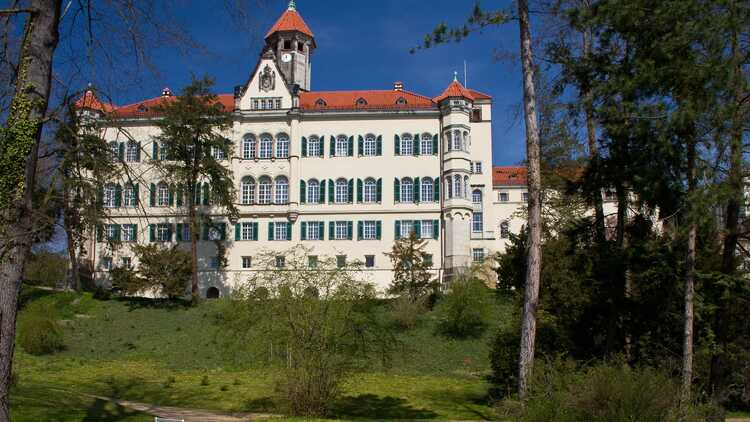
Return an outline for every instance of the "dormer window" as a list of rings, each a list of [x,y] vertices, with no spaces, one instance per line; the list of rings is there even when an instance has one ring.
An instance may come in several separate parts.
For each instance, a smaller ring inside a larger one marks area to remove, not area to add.
[[[356,104],[358,106],[366,106],[368,104],[366,100],[363,98],[361,97],[357,99]]]
[[[321,98],[318,98],[315,103],[315,106],[318,107],[324,107],[327,105],[325,101]]]
[[[397,105],[406,105],[407,103],[407,102],[404,97],[399,97],[396,102]]]
[[[142,104],[140,104],[137,109],[138,112],[146,112],[148,110],[146,106]]]

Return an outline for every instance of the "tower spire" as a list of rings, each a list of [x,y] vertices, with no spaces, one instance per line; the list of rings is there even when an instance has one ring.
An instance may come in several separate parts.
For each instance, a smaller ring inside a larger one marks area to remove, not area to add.
[[[288,9],[286,10],[295,11],[296,11],[296,4],[295,0],[290,0],[288,5]]]

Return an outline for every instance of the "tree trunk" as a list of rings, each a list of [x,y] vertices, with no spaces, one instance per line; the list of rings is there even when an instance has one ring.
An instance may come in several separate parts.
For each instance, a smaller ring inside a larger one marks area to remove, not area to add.
[[[76,229],[80,224],[75,204],[70,197],[71,193],[69,188],[64,188],[64,202],[63,221],[64,229],[66,233],[67,240],[66,244],[70,262],[70,269],[68,281],[68,286],[76,291],[80,291],[80,275],[78,258],[77,253],[78,244],[76,236]]]
[[[34,217],[33,201],[39,141],[41,137],[43,121],[47,110],[50,92],[53,54],[58,42],[58,27],[60,12],[60,0],[31,0],[29,6],[31,12],[27,18],[20,55],[18,76],[10,114],[6,125],[11,131],[3,141],[2,149],[22,146],[30,148],[24,162],[23,182],[13,200],[2,212],[5,219],[0,246],[3,252],[0,267],[0,422],[10,421],[9,394],[14,350],[18,299],[26,263],[33,241]],[[31,142],[28,146],[23,142]]]
[[[535,101],[534,68],[532,52],[528,4],[528,0],[519,0],[518,5],[522,67],[523,71],[524,105],[527,156],[529,201],[528,206],[528,223],[529,231],[523,314],[520,343],[518,392],[521,400],[525,399],[530,375],[533,365],[535,346],[536,324],[536,311],[539,293],[541,262],[541,202],[540,171],[540,143]]]
[[[199,224],[196,213],[194,198],[193,199],[195,188],[193,184],[192,187],[193,195],[190,195],[192,201],[189,206],[189,218],[190,230],[191,252],[191,264],[192,268],[191,277],[191,299],[194,303],[198,300],[199,296],[198,264],[198,249],[197,245],[200,234]]]
[[[693,329],[694,319],[693,304],[694,294],[696,247],[697,227],[693,215],[689,215],[689,230],[687,244],[686,269],[684,299],[684,326],[681,397],[681,412],[689,406],[693,373]],[[691,203],[690,195],[695,191],[697,174],[695,166],[696,152],[695,142],[691,140],[688,145],[687,158],[688,188],[688,202]]]

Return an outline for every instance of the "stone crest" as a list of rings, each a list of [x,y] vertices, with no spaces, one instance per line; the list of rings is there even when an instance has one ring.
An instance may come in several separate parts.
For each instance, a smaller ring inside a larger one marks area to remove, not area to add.
[[[269,65],[266,65],[263,70],[260,74],[260,90],[265,92],[272,91],[275,87],[275,72],[271,69]]]

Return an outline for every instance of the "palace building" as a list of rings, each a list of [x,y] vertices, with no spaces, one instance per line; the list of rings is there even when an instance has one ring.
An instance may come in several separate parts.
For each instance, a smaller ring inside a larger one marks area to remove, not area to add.
[[[440,95],[430,96],[411,92],[400,82],[381,90],[314,91],[310,77],[316,44],[314,35],[292,2],[265,36],[265,46],[247,82],[228,94],[218,95],[222,105],[232,113],[233,127],[226,136],[234,142],[231,156],[217,156],[232,170],[236,184],[239,218],[232,220],[210,204],[208,184],[200,189],[202,210],[215,222],[214,229],[190,234],[182,200],[148,163],[163,152],[153,138],[156,133],[154,107],[173,95],[165,88],[160,96],[124,106],[105,104],[89,89],[77,104],[81,114],[102,120],[104,136],[139,182],[113,181],[105,186],[103,197],[110,218],[91,242],[88,255],[98,279],[106,281],[108,269],[121,265],[138,265],[128,247],[135,242],[185,243],[193,236],[198,236],[202,295],[226,294],[251,272],[259,269],[253,258],[263,251],[278,251],[277,266],[285,266],[283,252],[300,243],[312,249],[311,256],[336,256],[341,265],[354,259],[363,262],[371,281],[383,292],[392,279],[391,263],[387,255],[395,240],[414,231],[426,241],[435,275],[442,279],[503,248],[510,232],[519,232],[524,222],[513,215],[526,204],[526,173],[523,167],[492,167],[492,97],[464,86],[454,78]],[[219,266],[216,241],[223,242],[228,265]],[[117,125],[106,127],[104,116],[116,118]],[[110,241],[117,241],[120,247],[112,249]]]

